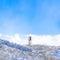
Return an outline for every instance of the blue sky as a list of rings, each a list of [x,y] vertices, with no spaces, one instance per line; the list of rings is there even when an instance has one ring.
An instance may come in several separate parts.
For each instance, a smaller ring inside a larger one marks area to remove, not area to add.
[[[51,35],[60,34],[60,0],[0,0],[0,33],[5,34],[13,34],[17,33],[22,34],[30,34],[45,35]]]

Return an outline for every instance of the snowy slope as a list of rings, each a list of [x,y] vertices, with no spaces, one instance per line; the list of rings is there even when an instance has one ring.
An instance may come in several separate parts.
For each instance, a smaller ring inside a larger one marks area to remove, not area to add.
[[[59,47],[50,46],[38,45],[27,46],[23,46],[11,43],[5,40],[1,40],[0,38],[0,60],[60,60],[60,58],[57,57],[56,54],[55,54]]]
[[[13,48],[19,49],[19,50],[32,52],[32,50],[27,48],[20,45],[15,44],[8,42],[10,41],[1,40],[0,38],[0,44],[3,44]]]

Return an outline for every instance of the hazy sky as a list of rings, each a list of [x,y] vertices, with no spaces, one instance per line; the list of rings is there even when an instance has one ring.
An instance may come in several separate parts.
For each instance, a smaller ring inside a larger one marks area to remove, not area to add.
[[[17,33],[22,34],[32,34],[43,35],[47,35],[45,34],[50,35],[60,34],[60,0],[0,0],[0,33],[5,34],[13,34]]]

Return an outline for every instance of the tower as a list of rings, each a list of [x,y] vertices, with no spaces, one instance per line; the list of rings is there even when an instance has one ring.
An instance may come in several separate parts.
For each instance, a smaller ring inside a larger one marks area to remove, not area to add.
[[[29,36],[28,41],[29,41],[28,44],[30,47],[31,43],[31,36]]]

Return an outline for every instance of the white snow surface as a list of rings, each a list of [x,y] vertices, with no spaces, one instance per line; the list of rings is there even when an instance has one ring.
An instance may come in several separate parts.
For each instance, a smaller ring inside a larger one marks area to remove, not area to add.
[[[28,36],[31,36],[32,38],[32,42],[31,43],[32,45],[37,44],[47,45],[56,46],[60,46],[60,34],[54,35],[37,35],[33,34],[21,35],[17,33],[17,34],[12,35],[8,35],[0,34],[0,38],[5,40],[9,40],[11,42],[16,43],[21,45],[25,45],[28,44]]]

